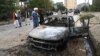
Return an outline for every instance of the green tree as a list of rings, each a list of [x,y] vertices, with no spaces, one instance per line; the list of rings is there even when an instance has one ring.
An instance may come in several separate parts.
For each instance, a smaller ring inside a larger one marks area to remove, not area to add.
[[[0,21],[3,20],[10,20],[7,18],[10,18],[12,13],[13,10],[14,12],[14,3],[12,3],[16,0],[0,0]]]
[[[92,10],[96,11],[100,11],[100,0],[93,0],[93,5],[91,6],[92,8]]]
[[[52,1],[50,0],[30,0],[28,6],[29,8],[33,9],[35,7],[42,8],[46,10],[51,10],[53,6],[52,3]]]
[[[89,11],[89,7],[87,6],[83,6],[81,9],[81,10],[86,12]]]
[[[66,9],[63,4],[62,2],[59,2],[55,4],[57,6],[57,10],[59,10],[64,11]]]

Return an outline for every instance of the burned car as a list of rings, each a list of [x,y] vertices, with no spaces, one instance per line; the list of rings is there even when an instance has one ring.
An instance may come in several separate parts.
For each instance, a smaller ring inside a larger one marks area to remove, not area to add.
[[[84,47],[86,50],[86,56],[93,56],[95,51],[94,48],[93,44],[90,37],[91,37],[89,31],[89,24],[88,26],[89,22],[88,20],[88,23],[84,25],[84,24],[83,22],[82,26],[78,27],[75,27],[75,24],[73,16],[68,17],[67,15],[62,15],[58,16],[60,15],[53,16],[55,15],[51,16],[47,18],[47,22],[43,24],[45,24],[46,25],[42,25],[32,30],[29,34],[28,38],[27,38],[30,45],[32,45],[34,47],[41,49],[48,50],[52,50],[56,51],[66,46],[67,42],[72,39],[80,38],[84,39]]]
[[[53,50],[58,49],[62,47],[66,41],[66,39],[68,35],[68,29],[64,27],[58,27],[46,26],[42,25],[44,26],[40,26],[36,28],[29,33],[29,38],[31,46],[32,45],[35,47],[47,50]]]
[[[30,44],[31,45],[38,48],[48,50],[57,50],[61,48],[61,46],[62,48],[64,44],[65,46],[67,39],[68,35],[68,31],[69,31],[67,27],[64,26],[67,26],[67,22],[66,24],[67,19],[66,16],[62,15],[63,16],[58,16],[56,15],[54,16],[55,15],[48,17],[47,20],[48,22],[44,24],[46,25],[42,25],[34,29],[30,32],[28,37],[28,41]]]
[[[72,30],[70,31],[70,26],[71,28],[72,29],[74,28],[71,26],[75,25],[71,22],[74,22],[72,17],[70,17],[70,18],[65,15],[51,15],[53,16],[49,16],[47,19],[48,22],[43,25],[40,26],[34,29],[30,32],[28,37],[28,41],[30,44],[31,45],[38,48],[48,50],[59,50],[62,46],[62,49],[65,45],[66,46],[67,41],[71,35],[72,36],[74,35],[70,33],[72,32],[71,31],[74,31]],[[70,19],[70,24],[69,22]]]

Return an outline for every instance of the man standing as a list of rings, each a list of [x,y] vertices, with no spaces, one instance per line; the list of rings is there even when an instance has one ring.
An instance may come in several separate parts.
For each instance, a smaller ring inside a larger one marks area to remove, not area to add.
[[[44,23],[44,19],[43,12],[42,10],[39,10],[40,22],[38,22],[42,25]]]
[[[20,12],[18,10],[15,14],[15,19],[14,24],[16,28],[18,27],[22,27],[22,22],[20,16]]]
[[[18,17],[17,18],[19,23],[19,27],[23,27],[22,26],[21,14],[22,13],[18,12]]]
[[[19,26],[17,17],[17,15],[18,17],[17,12],[14,13],[15,19],[14,20],[14,24],[16,28]]]
[[[39,19],[38,8],[34,8],[34,11],[32,11],[32,15],[33,23],[34,26],[32,27],[37,28],[35,27],[39,26]]]

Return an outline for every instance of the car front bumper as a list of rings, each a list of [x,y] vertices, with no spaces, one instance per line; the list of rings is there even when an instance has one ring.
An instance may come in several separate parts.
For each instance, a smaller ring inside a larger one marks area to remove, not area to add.
[[[47,51],[51,50],[55,50],[55,51],[60,49],[64,46],[66,42],[64,41],[67,41],[63,39],[57,40],[53,41],[55,40],[43,40],[34,38],[29,36],[28,38],[28,42],[30,45],[40,49],[49,50]]]

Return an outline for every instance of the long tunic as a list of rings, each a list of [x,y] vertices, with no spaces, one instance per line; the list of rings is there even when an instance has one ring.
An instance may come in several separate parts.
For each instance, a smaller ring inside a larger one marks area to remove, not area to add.
[[[39,24],[38,16],[39,18],[39,16],[37,12],[33,11],[32,14],[34,27],[37,27]]]

